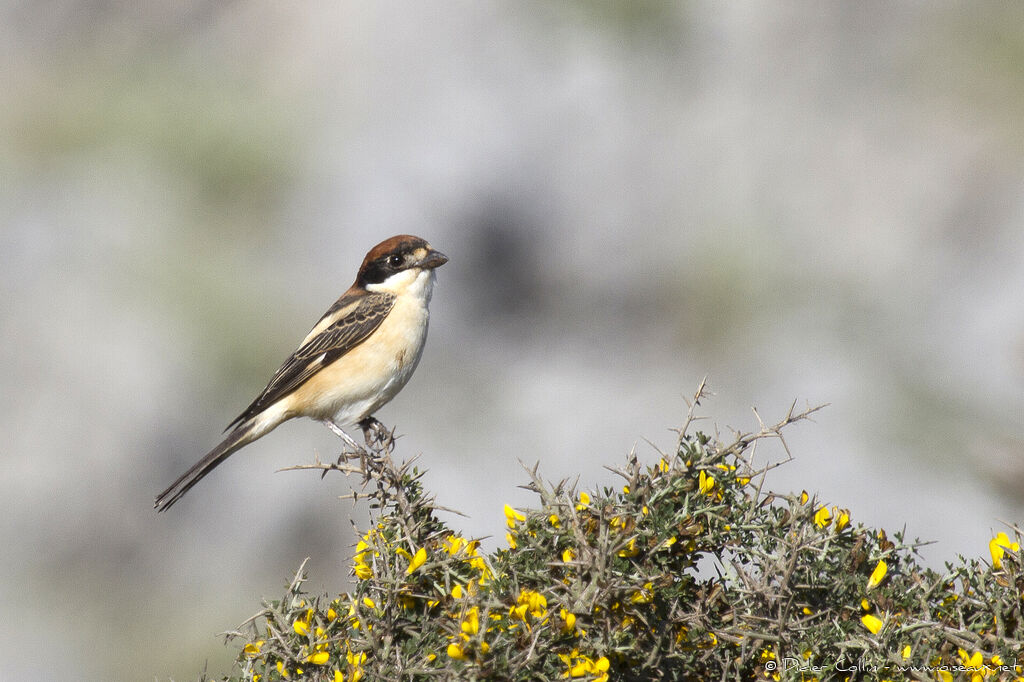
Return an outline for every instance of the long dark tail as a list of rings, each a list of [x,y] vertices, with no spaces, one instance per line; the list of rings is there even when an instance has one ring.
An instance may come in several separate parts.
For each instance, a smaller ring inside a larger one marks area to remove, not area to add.
[[[254,423],[250,420],[238,426],[216,447],[187,471],[168,488],[156,497],[154,507],[160,512],[167,510],[189,490],[205,476],[237,450],[256,438]]]

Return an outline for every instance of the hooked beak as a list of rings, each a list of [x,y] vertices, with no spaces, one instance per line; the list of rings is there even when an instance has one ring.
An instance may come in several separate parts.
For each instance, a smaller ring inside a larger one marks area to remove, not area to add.
[[[428,252],[418,264],[420,268],[434,269],[448,262],[448,257],[444,254],[432,248]]]

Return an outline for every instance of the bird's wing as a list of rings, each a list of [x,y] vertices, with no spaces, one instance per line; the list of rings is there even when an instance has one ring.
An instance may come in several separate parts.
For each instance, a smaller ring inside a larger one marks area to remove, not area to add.
[[[380,325],[392,309],[396,297],[392,294],[359,292],[342,296],[320,320],[300,346],[277,371],[261,394],[229,425],[228,429],[256,415],[270,405],[293,392],[324,367],[330,364],[367,339]]]

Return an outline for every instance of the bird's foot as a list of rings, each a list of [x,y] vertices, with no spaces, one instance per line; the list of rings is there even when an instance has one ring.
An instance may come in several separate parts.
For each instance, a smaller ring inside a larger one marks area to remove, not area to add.
[[[383,448],[390,448],[394,441],[394,432],[389,430],[380,421],[373,417],[369,416],[358,423],[363,432],[366,445],[373,450],[380,450]]]

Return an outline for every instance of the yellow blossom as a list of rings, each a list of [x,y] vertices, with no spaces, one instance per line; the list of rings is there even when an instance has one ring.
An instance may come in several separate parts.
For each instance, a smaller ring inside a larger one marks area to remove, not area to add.
[[[449,535],[444,541],[448,546],[447,552],[451,555],[455,555],[468,543],[465,539],[456,535]]]
[[[833,512],[836,516],[836,525],[835,527],[836,531],[841,531],[850,523],[849,510],[833,508]]]
[[[307,657],[306,662],[311,663],[315,665],[323,665],[327,663],[329,659],[329,653],[326,651],[318,651]]]
[[[670,470],[670,466],[669,462],[665,459],[661,458],[658,463],[658,467],[661,472],[666,473]]]
[[[990,540],[989,545],[990,552],[993,560],[993,567],[998,570],[1002,568],[1002,560],[1006,549],[1016,552],[1020,550],[1020,545],[1016,542],[1011,542],[1005,532],[1000,532],[995,537]]]
[[[335,669],[333,673],[333,682],[344,682],[344,677],[340,670]]]
[[[521,522],[527,520],[524,515],[507,504],[504,504],[504,513],[506,518],[506,522],[509,528],[515,528],[516,522]]]
[[[369,597],[364,597],[362,600],[363,605],[371,609],[376,609],[376,605],[373,599]]]
[[[641,590],[635,591],[631,596],[631,601],[634,603],[648,603],[653,600],[654,595],[652,582],[646,582]]]
[[[628,495],[630,491],[630,487],[628,485],[624,485],[622,491],[623,489],[623,493]]]
[[[827,528],[831,523],[831,512],[826,507],[822,507],[814,514],[814,523],[820,528]]]
[[[699,476],[699,489],[702,494],[709,495],[711,494],[715,486],[715,480],[713,476],[707,474],[706,470],[701,470]]]
[[[560,608],[560,616],[564,624],[563,632],[567,633],[571,633],[575,630],[576,617],[573,613],[568,611],[564,608]]]
[[[800,504],[805,504],[808,502],[809,498],[808,494],[806,491],[802,491],[800,498]]]
[[[466,655],[464,651],[461,646],[457,643],[450,643],[447,648],[447,655],[451,658],[457,660],[466,660]]]
[[[302,636],[307,636],[309,632],[310,621],[312,616],[313,609],[308,609],[306,613],[301,617],[295,620],[292,625],[295,632]]]
[[[903,660],[909,659],[912,653],[912,647],[908,644],[902,649],[901,655]]]
[[[877,634],[883,627],[883,621],[874,615],[869,614],[865,614],[861,619],[863,626],[873,634]]]
[[[566,548],[562,553],[562,560],[564,563],[568,563],[572,561],[576,558],[576,552],[571,548]]]
[[[262,647],[265,643],[265,640],[257,640],[259,641],[248,643],[243,647],[243,653],[250,658],[257,656],[261,651]]]
[[[610,665],[609,661],[604,655],[595,660],[580,654],[577,649],[573,649],[571,654],[559,654],[559,658],[569,667],[563,674],[562,678],[577,678],[588,676],[596,682],[605,682],[609,679],[608,672]]]
[[[639,549],[636,545],[636,536],[630,538],[625,548],[621,550],[617,553],[619,557],[626,558],[635,556],[639,553]]]
[[[456,584],[451,591],[451,595],[456,599],[460,599],[464,596],[464,591],[461,585]]]
[[[464,633],[471,636],[477,634],[479,631],[479,608],[475,606],[468,610],[464,618],[461,623],[461,628]]]
[[[518,597],[516,605],[511,607],[509,613],[510,617],[528,623],[528,616],[536,619],[540,619],[546,616],[547,605],[546,598],[538,592],[527,589],[522,589]]]
[[[512,532],[508,532],[505,534],[505,538],[510,549],[516,549],[517,547],[515,536]]]
[[[556,514],[551,514],[548,519],[551,526],[555,528],[561,528],[560,517]]]
[[[582,510],[590,504],[591,500],[589,494],[585,492],[581,492],[579,495],[579,504],[575,505],[577,510]]]
[[[406,571],[406,575],[410,575],[420,568],[426,560],[427,554],[425,547],[420,547],[413,557]]]
[[[868,581],[867,588],[871,589],[879,585],[884,579],[887,573],[888,568],[886,563],[884,560],[880,560],[873,571]]]

